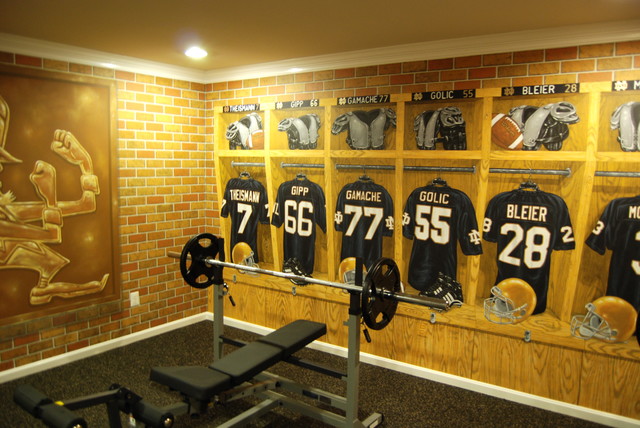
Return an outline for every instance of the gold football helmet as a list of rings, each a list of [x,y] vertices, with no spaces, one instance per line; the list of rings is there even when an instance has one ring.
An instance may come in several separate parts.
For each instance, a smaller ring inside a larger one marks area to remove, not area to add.
[[[586,339],[595,338],[610,342],[623,342],[629,339],[635,331],[638,314],[632,305],[623,299],[615,296],[603,296],[586,305],[587,313],[584,315],[576,315],[572,318],[571,325],[571,334],[575,337],[582,339]]]
[[[235,264],[240,264],[245,265],[251,267],[259,267],[254,258],[254,253],[248,243],[243,242],[239,242],[233,247],[232,254],[232,259]],[[253,275],[258,275],[258,273],[246,271],[238,269],[239,273],[247,273]]]
[[[534,289],[525,281],[518,278],[506,278],[491,288],[492,297],[485,299],[484,304],[484,314],[486,319],[497,324],[516,324],[523,321],[529,317],[533,312],[537,303],[537,299]]]
[[[356,263],[356,257],[349,257],[342,260],[339,266],[339,280],[347,284],[355,285]],[[363,263],[362,267],[363,273],[363,281],[365,277],[367,272],[367,271]]]

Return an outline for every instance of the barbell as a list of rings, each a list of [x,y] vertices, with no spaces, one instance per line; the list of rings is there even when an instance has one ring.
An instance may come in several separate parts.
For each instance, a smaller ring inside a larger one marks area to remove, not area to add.
[[[450,304],[443,299],[409,294],[402,292],[402,288],[399,270],[394,260],[383,257],[373,264],[366,274],[362,287],[352,284],[328,281],[307,276],[298,275],[293,273],[263,269],[259,267],[233,263],[217,260],[216,256],[220,255],[224,260],[223,240],[210,233],[204,233],[193,236],[184,246],[181,253],[173,252],[167,252],[168,256],[180,259],[180,271],[185,282],[194,288],[203,289],[215,284],[224,284],[223,273],[223,267],[233,268],[241,271],[268,275],[287,279],[297,284],[309,283],[327,286],[345,290],[350,293],[361,294],[362,318],[366,325],[373,330],[381,330],[390,323],[397,309],[398,302],[420,305],[440,311],[446,311],[450,309]]]

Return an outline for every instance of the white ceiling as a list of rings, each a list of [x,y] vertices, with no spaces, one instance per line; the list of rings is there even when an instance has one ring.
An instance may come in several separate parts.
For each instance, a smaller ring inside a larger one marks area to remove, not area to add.
[[[354,60],[368,58],[371,64],[385,63],[385,52],[393,60],[393,53],[420,55],[420,49],[425,51],[423,58],[429,59],[429,49],[441,47],[443,57],[448,57],[446,48],[458,49],[467,45],[478,53],[488,53],[511,41],[526,48],[542,43],[547,47],[575,45],[571,37],[596,35],[601,38],[624,27],[624,35],[614,34],[610,36],[640,40],[640,0],[547,0],[527,1],[501,0],[438,0],[329,0],[310,2],[295,0],[247,0],[239,1],[181,0],[0,0],[0,32],[4,38],[1,48],[39,45],[54,55],[57,50],[74,49],[89,58],[93,55],[151,62],[206,73],[246,69],[259,64],[279,63],[291,68],[299,62],[300,67],[316,58]],[[183,51],[192,44],[201,44],[210,54],[200,61],[184,57]]]

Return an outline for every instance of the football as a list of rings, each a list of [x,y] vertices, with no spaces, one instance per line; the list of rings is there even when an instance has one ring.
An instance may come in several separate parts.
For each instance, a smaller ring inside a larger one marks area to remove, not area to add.
[[[505,114],[499,113],[493,115],[491,126],[491,139],[493,143],[505,149],[514,150],[521,150],[523,146],[523,136],[521,130],[516,122]]]
[[[252,145],[250,148],[257,150],[261,150],[264,149],[264,135],[263,130],[260,129],[255,131],[251,134],[250,138]]]

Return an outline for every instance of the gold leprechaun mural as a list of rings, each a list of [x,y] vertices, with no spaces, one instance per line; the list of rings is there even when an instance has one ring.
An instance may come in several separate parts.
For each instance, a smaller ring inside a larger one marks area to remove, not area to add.
[[[56,109],[57,105],[44,99],[44,104],[21,106],[20,112],[28,112],[28,118],[21,118],[14,140],[10,131],[13,105],[9,105],[9,97],[0,92],[0,292],[3,296],[1,312],[21,318],[32,318],[43,310],[53,312],[68,309],[69,305],[82,306],[82,297],[100,296],[113,275],[111,264],[113,242],[109,239],[112,217],[108,208],[100,221],[92,220],[83,225],[80,218],[101,217],[97,213],[102,178],[97,175],[91,153],[71,131],[54,127],[57,113],[45,120],[35,110]],[[91,88],[88,94],[79,95],[72,85],[71,98],[86,103],[93,102]],[[46,122],[49,138],[40,127]],[[109,158],[109,147],[101,154]],[[107,227],[107,235],[102,230],[100,224]],[[36,124],[28,124],[29,116]],[[69,106],[72,118],[74,106]],[[91,107],[79,105],[80,110]],[[112,203],[107,199],[106,208]],[[65,227],[75,221],[75,225]]]
[[[93,174],[92,159],[72,133],[62,130],[55,130],[50,149],[67,162],[81,169],[81,178],[82,198],[75,201],[58,201],[57,194],[56,169],[50,164],[41,160],[36,161],[29,179],[39,197],[37,201],[17,202],[11,190],[5,191],[0,190],[0,223],[2,227],[2,236],[0,236],[0,269],[12,268],[33,270],[39,273],[38,283],[30,291],[30,303],[36,305],[48,303],[54,296],[63,297],[70,297],[94,293],[103,289],[108,279],[108,273],[100,279],[80,284],[55,281],[55,274],[71,261],[54,250],[49,245],[62,243],[63,218],[67,216],[91,213],[96,210],[96,197],[99,193],[98,177]],[[12,156],[5,148],[10,115],[10,110],[5,100],[0,95],[0,173],[3,168],[2,163],[21,161]]]

